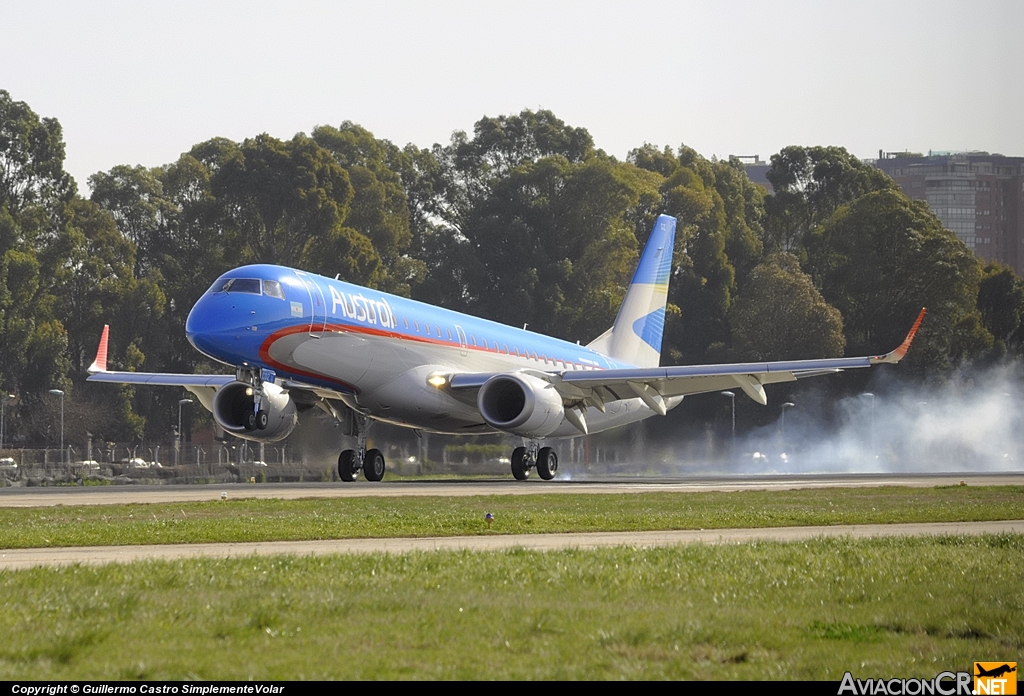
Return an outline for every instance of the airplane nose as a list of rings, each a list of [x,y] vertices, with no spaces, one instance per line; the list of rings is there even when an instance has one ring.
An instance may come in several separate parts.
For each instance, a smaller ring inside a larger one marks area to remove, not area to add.
[[[225,342],[238,331],[231,319],[232,309],[230,299],[227,293],[215,293],[202,296],[193,307],[186,321],[186,337],[195,348],[206,355],[220,359],[226,352],[230,352],[230,345]]]

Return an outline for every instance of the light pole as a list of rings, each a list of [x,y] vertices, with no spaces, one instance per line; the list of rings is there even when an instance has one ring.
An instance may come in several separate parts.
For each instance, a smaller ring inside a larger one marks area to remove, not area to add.
[[[861,393],[861,397],[869,397],[871,406],[870,407],[870,455],[873,459],[875,456],[875,418],[874,414],[875,402],[875,395],[869,392]]]
[[[190,399],[185,398],[178,401],[178,427],[176,435],[175,462],[176,467],[179,463],[180,451],[182,444],[182,407],[187,404],[191,405],[194,402]]]
[[[733,444],[735,441],[736,428],[735,405],[735,393],[731,391],[722,391],[721,394],[730,398],[731,402],[731,433]]]
[[[4,395],[0,402],[0,450],[2,450],[4,446],[4,441],[5,407],[8,402],[14,400],[16,397],[12,394]]]
[[[785,421],[786,409],[796,406],[791,402],[787,402],[782,404],[781,425],[781,430],[782,442],[783,448],[785,445]]]
[[[59,395],[61,400],[61,463],[65,464],[64,441],[64,400],[65,392],[58,389],[52,389],[48,392],[53,395]]]

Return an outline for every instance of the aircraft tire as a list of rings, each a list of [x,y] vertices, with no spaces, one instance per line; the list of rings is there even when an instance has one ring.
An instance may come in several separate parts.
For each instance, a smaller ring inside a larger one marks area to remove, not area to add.
[[[369,481],[380,481],[384,476],[386,467],[384,454],[378,449],[372,449],[367,451],[364,457],[363,470],[365,478]]]
[[[338,474],[340,479],[345,482],[351,482],[355,481],[357,472],[356,463],[356,451],[348,449],[341,452],[338,461]]]
[[[537,471],[539,476],[544,480],[550,480],[554,478],[557,472],[558,464],[558,457],[553,448],[547,447],[539,449],[537,461]]]
[[[511,458],[511,470],[513,475],[516,480],[521,481],[526,480],[529,475],[529,469],[526,460],[526,447],[518,447],[513,450]]]
[[[256,419],[255,424],[257,429],[261,430],[265,430],[269,423],[269,417],[267,411],[263,410],[259,410],[256,415]]]
[[[244,418],[243,427],[248,431],[253,431],[257,429],[257,415],[253,412],[247,412]]]

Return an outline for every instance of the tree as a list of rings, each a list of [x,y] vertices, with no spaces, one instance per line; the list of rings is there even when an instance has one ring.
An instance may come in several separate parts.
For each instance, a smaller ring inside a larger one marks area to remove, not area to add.
[[[753,270],[742,294],[729,310],[735,358],[744,361],[767,361],[842,357],[845,343],[842,318],[838,310],[827,303],[815,287],[810,277],[801,271],[797,257],[787,253],[775,253]]]
[[[764,205],[764,189],[750,181],[741,163],[737,160],[713,162],[714,188],[723,201],[725,217],[725,253],[736,272],[737,287],[741,289],[749,273],[762,259],[764,251],[763,243],[765,214]]]
[[[63,169],[64,149],[61,126],[55,118],[40,118],[23,102],[14,102],[6,91],[0,90],[0,385],[5,393],[16,392],[21,396],[12,425],[16,426],[17,414],[21,413],[50,388],[69,389],[66,330],[57,317],[62,299],[53,293],[53,274],[65,261],[59,257],[60,234],[68,203],[75,198],[75,182]]]
[[[136,261],[135,274],[141,275],[155,266],[159,267],[163,261],[160,252],[166,252],[166,240],[175,224],[179,209],[172,200],[165,195],[162,179],[164,172],[161,168],[151,169],[140,166],[133,167],[119,165],[107,172],[99,172],[88,178],[92,191],[91,200],[109,212],[113,217],[120,232],[135,248],[133,255]]]
[[[594,337],[610,326],[636,256],[635,228],[654,219],[643,221],[660,193],[648,173],[594,151],[592,139],[584,129],[568,126],[548,111],[525,111],[517,115],[481,119],[475,125],[472,139],[463,132],[454,133],[450,145],[424,150],[408,147],[395,159],[408,193],[413,246],[428,270],[424,283],[413,289],[414,297],[517,325],[528,323],[533,329],[579,339]]]
[[[917,372],[946,370],[960,360],[985,350],[992,344],[992,336],[984,329],[976,306],[981,275],[980,263],[960,240],[947,230],[923,202],[910,200],[898,190],[888,189],[867,194],[850,204],[839,208],[830,220],[815,232],[808,247],[809,270],[825,299],[842,313],[848,354],[867,355],[897,347],[922,306],[930,311],[912,351],[906,363]]]
[[[677,218],[676,248],[674,256],[676,267],[669,290],[669,302],[674,306],[668,311],[663,349],[667,349],[674,362],[699,363],[705,360],[708,346],[727,339],[726,314],[730,306],[735,277],[734,270],[725,253],[725,219],[723,202],[714,189],[705,185],[705,180],[690,166],[681,166],[661,185],[664,211]],[[696,169],[704,169],[709,179],[713,180],[712,171],[699,162]]]
[[[410,225],[410,205],[404,189],[402,177],[393,167],[403,158],[403,153],[389,141],[376,139],[369,131],[346,120],[339,128],[323,126],[314,129],[312,137],[319,145],[332,153],[341,167],[347,171],[353,188],[353,197],[345,225],[369,239],[384,265],[385,276],[378,284],[381,289],[409,296],[412,285],[421,282],[426,274],[426,266],[422,260],[411,258],[408,253],[412,240]]]
[[[997,349],[1000,353],[1010,351],[1019,354],[1022,347],[1022,326],[1024,326],[1024,282],[1011,268],[993,263],[985,266],[979,286],[978,306],[984,327],[992,334],[997,343]]]
[[[661,196],[649,204],[653,212],[663,212],[676,216],[678,221],[673,278],[670,293],[663,352],[668,352],[674,362],[699,363],[709,359],[708,348],[728,340],[727,313],[738,286],[761,259],[764,211],[762,190],[750,182],[740,163],[710,161],[683,144],[675,155],[669,147],[660,150],[649,143],[629,153],[628,160],[640,168],[659,174]],[[651,216],[637,232],[638,239],[644,241],[650,229]]]
[[[471,213],[464,232],[473,251],[473,263],[467,275],[473,311],[517,326],[528,322],[534,330],[577,340],[594,338],[611,325],[636,258],[636,239],[624,213],[639,201],[642,178],[631,177],[624,172],[633,167],[597,157],[586,163],[576,165],[557,155],[524,164],[495,184],[492,194]]]
[[[0,208],[6,207],[13,215],[29,205],[69,200],[75,194],[76,188],[73,179],[62,169],[65,153],[61,126],[55,118],[39,118],[25,102],[14,102],[7,91],[0,89]]]
[[[298,135],[290,141],[284,142],[264,134],[235,146],[224,145],[211,177],[211,189],[221,204],[226,224],[234,228],[245,251],[246,261],[257,263],[274,263],[291,266],[303,266],[306,247],[310,240],[340,225],[347,215],[353,194],[350,179],[331,154],[304,135]]]
[[[767,175],[775,192],[765,200],[767,223],[765,227],[765,245],[768,251],[801,249],[807,237],[842,205],[848,204],[869,192],[896,189],[896,185],[884,172],[859,160],[841,147],[811,147],[789,146],[771,157],[771,167]]]

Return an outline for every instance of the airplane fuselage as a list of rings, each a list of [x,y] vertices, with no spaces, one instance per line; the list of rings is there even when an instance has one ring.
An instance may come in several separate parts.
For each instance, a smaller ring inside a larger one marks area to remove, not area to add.
[[[272,371],[277,379],[291,379],[340,392],[347,406],[372,418],[427,431],[461,434],[498,432],[482,420],[473,392],[466,394],[427,382],[432,375],[529,371],[558,372],[618,369],[633,367],[580,345],[340,281],[275,265],[250,265],[226,272],[194,306],[185,325],[189,341],[203,354],[233,367],[244,366]],[[603,412],[589,407],[585,415],[591,433],[655,415],[640,399],[625,399],[608,404]],[[548,437],[574,437],[582,433],[567,421]]]

